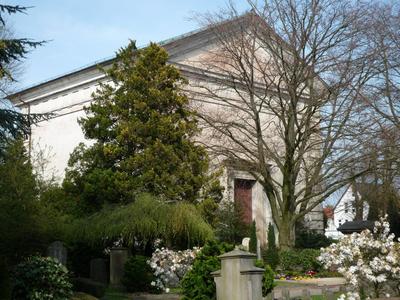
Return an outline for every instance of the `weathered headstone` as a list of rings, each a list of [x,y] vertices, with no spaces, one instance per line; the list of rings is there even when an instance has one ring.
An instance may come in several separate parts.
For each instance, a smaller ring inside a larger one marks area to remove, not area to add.
[[[250,239],[249,237],[245,237],[244,239],[243,237],[242,244],[242,245],[246,251],[249,251],[249,247]]]
[[[122,285],[121,280],[124,274],[124,266],[128,259],[128,248],[124,248],[120,247],[122,248],[112,248],[110,252],[110,283],[112,286],[121,287]]]
[[[100,282],[106,284],[108,283],[108,277],[107,262],[105,259],[99,258],[95,258],[97,259],[92,259],[90,262],[90,277],[93,281]]]
[[[262,300],[262,277],[265,270],[254,266],[254,261],[257,255],[237,249],[232,251],[219,256],[221,260],[221,270],[212,273],[216,284],[217,296],[217,300]]]
[[[47,249],[47,256],[54,258],[59,261],[59,262],[65,266],[66,266],[67,260],[67,249],[66,249],[61,241],[54,241],[56,242],[51,243]]]

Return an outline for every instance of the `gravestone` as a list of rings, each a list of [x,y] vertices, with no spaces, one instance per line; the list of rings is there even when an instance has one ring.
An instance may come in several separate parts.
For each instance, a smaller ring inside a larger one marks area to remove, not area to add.
[[[112,248],[110,252],[110,284],[115,287],[122,287],[122,285],[121,280],[124,274],[124,266],[128,259],[128,250],[129,249],[120,247],[121,248]]]
[[[47,256],[51,257],[55,259],[59,262],[65,266],[66,266],[67,260],[67,249],[66,249],[61,241],[56,241],[52,243],[51,243],[47,249]]]
[[[106,284],[108,283],[108,277],[107,262],[105,259],[99,258],[95,258],[97,259],[92,259],[90,262],[90,278],[94,281]]]

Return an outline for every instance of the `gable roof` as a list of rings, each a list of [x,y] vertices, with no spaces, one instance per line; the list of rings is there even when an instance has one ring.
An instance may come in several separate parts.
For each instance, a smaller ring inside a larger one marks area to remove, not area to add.
[[[337,206],[339,205],[342,200],[344,196],[351,187],[351,184],[349,184],[342,194],[337,202],[333,208],[333,210],[336,210]]]

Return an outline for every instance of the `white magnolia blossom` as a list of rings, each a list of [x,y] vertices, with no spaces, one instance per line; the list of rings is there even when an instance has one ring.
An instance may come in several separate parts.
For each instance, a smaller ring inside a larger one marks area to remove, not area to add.
[[[153,270],[154,274],[157,279],[156,281],[151,283],[154,286],[156,286],[161,289],[168,293],[169,291],[169,287],[176,287],[187,271],[189,271],[197,254],[200,250],[200,248],[195,248],[182,251],[176,251],[170,250],[166,248],[156,249],[151,258],[147,262]]]
[[[320,260],[326,269],[332,269],[336,270],[343,275],[348,284],[350,292],[341,295],[340,300],[348,299],[355,300],[370,297],[378,297],[382,295],[388,296],[388,290],[392,295],[399,294],[400,270],[400,248],[399,243],[395,241],[394,235],[390,233],[390,227],[385,217],[376,222],[373,232],[366,230],[361,233],[356,233],[343,237],[339,242],[321,250]]]

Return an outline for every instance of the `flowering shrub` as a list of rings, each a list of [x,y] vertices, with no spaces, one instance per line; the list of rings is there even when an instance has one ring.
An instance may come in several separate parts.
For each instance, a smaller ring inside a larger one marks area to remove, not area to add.
[[[195,248],[182,251],[176,251],[170,250],[166,248],[156,249],[151,258],[148,262],[151,268],[152,268],[157,279],[151,283],[152,285],[164,290],[164,291],[169,292],[169,287],[177,287],[180,281],[184,276],[190,269],[196,256],[200,249],[195,247]]]
[[[366,230],[359,234],[355,233],[351,235],[343,237],[338,243],[321,250],[321,255],[318,259],[324,264],[325,268],[335,269],[345,277],[351,291],[341,296],[341,299],[364,299],[368,297],[391,296],[400,295],[399,279],[400,281],[400,250],[399,243],[395,242],[393,234],[390,234],[389,224],[385,218],[381,218],[379,222],[375,222],[375,227],[373,232]]]
[[[68,270],[61,264],[52,258],[48,257],[33,256],[16,266],[14,271],[15,281],[12,293],[12,299],[19,300],[17,299],[45,300],[43,299],[66,300],[72,296],[72,284],[70,283]]]

